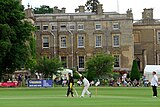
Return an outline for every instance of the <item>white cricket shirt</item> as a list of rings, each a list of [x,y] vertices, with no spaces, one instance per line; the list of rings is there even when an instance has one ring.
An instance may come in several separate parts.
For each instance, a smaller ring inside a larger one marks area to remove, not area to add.
[[[85,87],[86,86],[90,86],[89,81],[84,77],[83,82]]]
[[[157,75],[154,75],[151,80],[151,86],[158,86],[158,79]]]

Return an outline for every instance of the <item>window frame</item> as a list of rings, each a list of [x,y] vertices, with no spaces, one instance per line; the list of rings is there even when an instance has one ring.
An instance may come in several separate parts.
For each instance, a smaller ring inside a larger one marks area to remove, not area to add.
[[[67,29],[67,25],[65,24],[60,24],[60,31],[66,31]],[[63,26],[65,27],[62,27]]]
[[[67,36],[65,35],[61,35],[60,38],[60,48],[67,48]],[[64,41],[62,39],[63,38],[65,38],[65,44]],[[63,46],[62,44],[63,42]]]
[[[75,24],[69,24],[69,30],[73,31],[74,29],[75,31]],[[72,27],[74,28],[71,28]]]
[[[43,31],[48,31],[49,27],[48,25],[43,25]],[[44,27],[47,27],[47,29],[44,29]]]
[[[52,31],[57,31],[58,28],[57,25],[52,25],[51,28]],[[53,30],[53,28],[54,28],[54,29]]]
[[[46,35],[44,36],[42,36],[42,46],[43,50],[45,48],[50,48],[50,37]],[[44,38],[48,38],[48,43],[45,44],[48,44],[48,47],[44,46],[44,44],[45,46],[44,41],[45,43]]]
[[[102,25],[100,24],[95,24],[95,30],[101,30],[102,29]],[[101,27],[97,28],[97,26],[98,25]]]
[[[36,29],[36,31],[40,31],[41,29],[40,25],[35,25]],[[36,28],[39,27],[39,29]]]
[[[120,34],[113,34],[112,37],[112,46],[115,47],[120,47]],[[116,42],[115,44],[116,40],[115,42],[115,37],[118,37],[118,46]]]
[[[118,63],[118,66],[115,66],[116,65],[114,64],[114,68],[120,68],[121,66],[121,55],[119,54],[114,54],[113,57],[115,58],[115,62],[116,64],[116,59],[118,58],[118,62],[117,60]],[[114,57],[117,56],[118,56],[118,57]]]
[[[84,30],[84,24],[78,24],[77,27],[78,32],[79,31]],[[80,28],[81,27],[83,28]]]
[[[77,47],[80,48],[84,48],[85,46],[85,36],[83,35],[78,35],[77,38]],[[81,42],[79,38],[80,37],[82,38]],[[80,45],[80,41],[82,44],[83,45]]]
[[[69,67],[68,66],[68,60],[67,56],[61,56],[60,55],[60,59],[62,63],[62,66],[65,68]],[[62,58],[62,57],[66,59],[65,60],[62,60]],[[62,62],[63,61],[64,61],[64,63]],[[64,64],[65,64],[65,65],[64,66]]]
[[[79,69],[84,69],[85,67],[85,56],[81,56],[83,55],[79,56],[78,57],[78,65]],[[83,60],[79,59],[82,58],[83,58]],[[81,63],[81,61],[82,61],[82,62]]]
[[[96,48],[101,47],[102,47],[102,35],[95,35],[95,46]],[[101,38],[100,43],[100,45],[97,45],[97,37],[100,37]]]
[[[116,22],[115,21],[112,25],[113,30],[119,30],[120,28],[120,23]]]

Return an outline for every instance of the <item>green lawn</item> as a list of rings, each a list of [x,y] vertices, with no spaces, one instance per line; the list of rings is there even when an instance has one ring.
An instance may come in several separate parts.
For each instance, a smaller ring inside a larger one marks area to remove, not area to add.
[[[160,98],[152,98],[152,92],[151,87],[98,87],[98,93],[99,94],[95,95],[96,91],[95,87],[91,87],[90,90],[93,93],[92,98],[89,98],[86,94],[85,98],[76,97],[76,95],[74,98],[70,97],[65,97],[67,87],[56,87],[54,88],[0,88],[0,107],[160,107]],[[83,88],[80,87],[76,87],[76,91],[77,89],[79,96]],[[160,92],[160,87],[158,91]]]

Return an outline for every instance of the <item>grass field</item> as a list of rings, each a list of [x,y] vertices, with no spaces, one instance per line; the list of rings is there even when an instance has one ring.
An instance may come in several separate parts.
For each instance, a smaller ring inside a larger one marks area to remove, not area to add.
[[[75,96],[74,98],[70,97],[65,97],[67,87],[56,87],[54,88],[0,88],[0,107],[160,107],[160,98],[152,98],[152,92],[151,87],[98,87],[98,93],[99,94],[95,95],[96,91],[95,87],[91,87],[90,90],[93,94],[91,98],[90,99],[87,95],[83,98],[77,97]],[[80,87],[76,87],[76,91],[77,89],[79,96],[83,88]],[[160,92],[160,87],[158,91]]]

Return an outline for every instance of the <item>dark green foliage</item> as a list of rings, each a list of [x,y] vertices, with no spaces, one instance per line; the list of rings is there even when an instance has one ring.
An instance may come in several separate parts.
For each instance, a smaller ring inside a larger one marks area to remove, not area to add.
[[[97,0],[87,0],[86,4],[85,5],[88,11],[95,12],[97,12],[97,6],[100,2]]]
[[[41,8],[35,7],[37,8],[33,9],[35,14],[42,14],[49,13],[53,13],[53,8],[48,7],[50,6],[43,5],[41,6],[39,7]]]
[[[104,54],[102,53],[103,54],[98,54],[94,56],[86,62],[86,66],[88,71],[88,79],[92,79],[93,80],[94,78],[98,78],[104,76],[102,75],[106,75],[106,73],[111,73],[113,69],[114,59],[111,55]]]
[[[138,68],[137,61],[135,60],[133,60],[133,63],[130,76],[131,81],[134,81],[134,79],[139,80],[140,80],[140,73]]]
[[[35,70],[44,74],[46,78],[47,78],[53,74],[57,74],[57,70],[59,70],[59,68],[62,68],[62,63],[58,60],[60,59],[56,58],[49,59],[46,57],[42,57],[44,58],[40,58],[37,62],[36,69]]]
[[[87,78],[89,81],[95,80],[97,78],[96,73],[97,72],[94,72],[88,71]]]
[[[30,43],[30,39],[32,36],[33,26],[28,22],[24,20],[25,16],[23,9],[24,9],[22,5],[17,1],[19,0],[0,0],[0,80],[3,74],[4,75],[7,73],[11,73],[25,64],[25,63],[28,59],[30,56],[31,50],[30,52],[30,47],[28,44]]]
[[[35,67],[37,63],[36,58],[36,41],[33,36],[30,40],[30,45],[29,43],[30,48],[29,49],[31,53],[30,54],[30,58],[26,61],[25,66],[25,68],[31,70],[29,71],[34,72]]]

